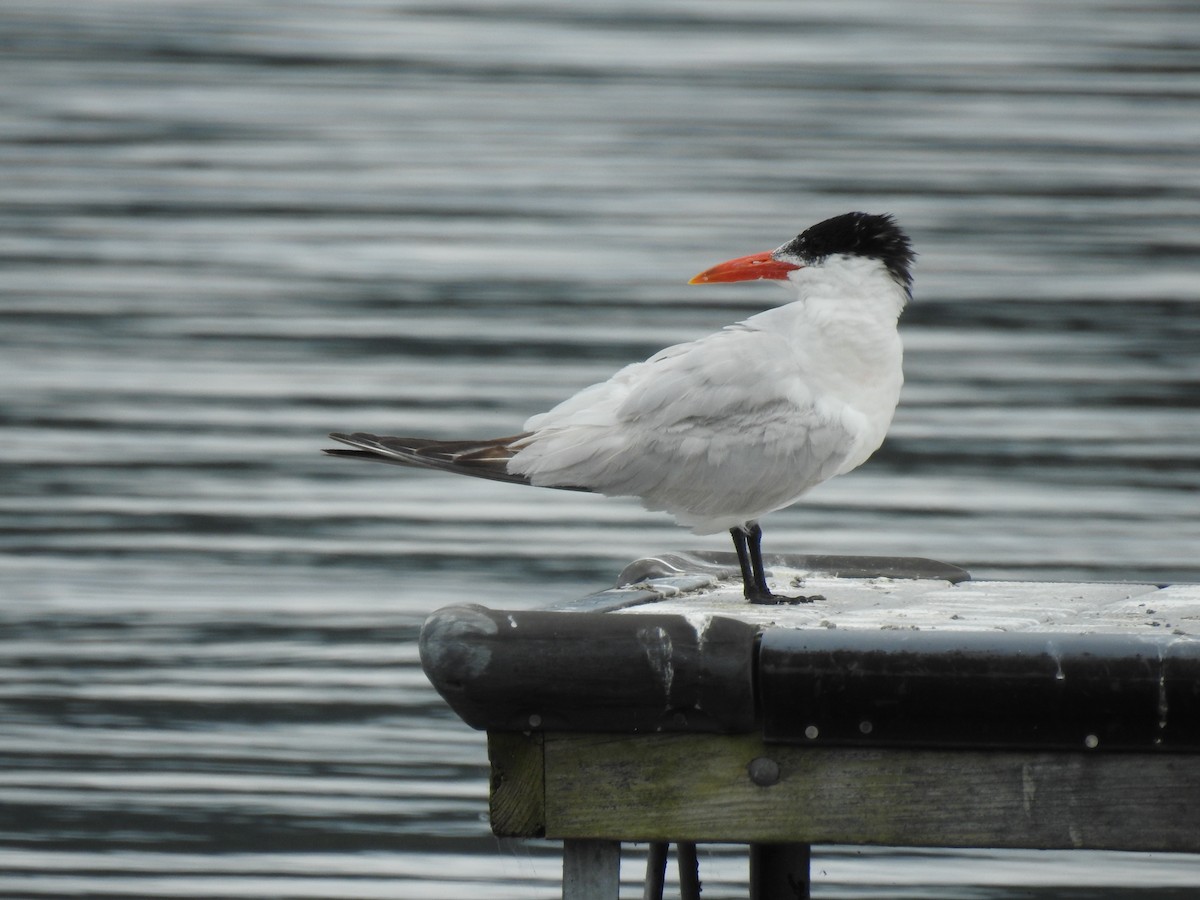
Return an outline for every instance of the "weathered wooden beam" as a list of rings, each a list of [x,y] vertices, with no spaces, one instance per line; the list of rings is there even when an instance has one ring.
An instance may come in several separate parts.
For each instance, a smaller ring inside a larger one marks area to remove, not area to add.
[[[492,831],[498,836],[513,837],[542,837],[545,833],[545,785],[542,735],[507,732],[497,732],[488,734],[488,753],[491,766],[490,811]]]
[[[908,750],[767,745],[756,735],[607,735],[547,734],[544,745],[544,835],[549,838],[756,843],[835,843],[910,846],[1081,849],[1200,852],[1200,759],[1176,754],[1092,754],[1085,752]]]

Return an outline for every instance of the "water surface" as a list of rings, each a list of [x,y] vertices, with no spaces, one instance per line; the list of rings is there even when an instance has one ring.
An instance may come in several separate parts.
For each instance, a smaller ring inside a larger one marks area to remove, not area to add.
[[[487,830],[484,739],[455,720],[422,676],[413,641],[424,616],[451,601],[531,606],[604,588],[629,559],[674,548],[722,548],[628,502],[349,464],[319,455],[330,429],[455,436],[511,433],[529,415],[663,345],[699,336],[783,299],[771,286],[687,287],[688,276],[726,257],[774,247],[817,220],[852,209],[896,213],[920,250],[915,301],[903,319],[908,381],[890,439],[869,465],[766,521],[768,551],[930,556],[965,566],[979,577],[1200,581],[1200,363],[1200,102],[1200,11],[1192,4],[1040,3],[657,3],[165,2],[44,0],[0,6],[0,261],[0,424],[0,895],[28,897],[556,897],[558,868],[553,846],[495,841]],[[1192,856],[817,849],[816,897],[1184,897],[1200,889],[1200,865]],[[744,852],[702,848],[707,897],[743,897]],[[625,874],[630,898],[641,860],[632,848]]]

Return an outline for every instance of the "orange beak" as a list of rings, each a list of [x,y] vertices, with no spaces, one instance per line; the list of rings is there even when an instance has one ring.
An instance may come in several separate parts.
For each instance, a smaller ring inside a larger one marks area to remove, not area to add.
[[[771,252],[765,252],[728,260],[697,275],[690,280],[688,284],[720,283],[766,279],[773,280],[786,280],[788,273],[802,267],[797,265],[773,259]]]

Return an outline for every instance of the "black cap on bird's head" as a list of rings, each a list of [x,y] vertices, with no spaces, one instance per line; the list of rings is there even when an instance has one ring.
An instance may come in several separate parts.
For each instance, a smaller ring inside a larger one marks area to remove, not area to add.
[[[775,259],[795,260],[802,265],[816,264],[831,256],[838,255],[858,256],[880,260],[898,283],[907,289],[911,287],[910,267],[915,257],[910,241],[891,215],[852,212],[831,218],[810,227],[795,238],[773,252]]]
[[[915,256],[908,238],[891,215],[851,212],[825,220],[812,226],[774,251],[733,259],[709,269],[692,279],[690,283],[708,283],[764,279],[786,280],[789,272],[808,266],[818,265],[829,257],[838,255],[855,256],[879,260],[887,269],[895,281],[906,290],[910,290],[912,281],[910,268]]]

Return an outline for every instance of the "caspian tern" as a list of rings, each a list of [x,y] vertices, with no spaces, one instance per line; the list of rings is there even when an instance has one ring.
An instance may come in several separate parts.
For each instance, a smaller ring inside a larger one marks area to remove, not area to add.
[[[881,445],[894,414],[903,381],[898,319],[911,294],[912,249],[909,240],[891,216],[852,212],[817,223],[775,250],[728,260],[692,278],[692,285],[770,279],[792,289],[794,299],[703,338],[667,348],[529,419],[519,434],[486,440],[456,441],[334,433],[329,436],[356,449],[326,449],[330,455],[446,471],[501,481],[640,498],[646,509],[664,511],[699,535],[730,531],[737,554],[746,598],[753,603],[801,602],[808,598],[779,597],[770,590],[762,558],[760,516],[790,505],[818,484],[858,467]]]

